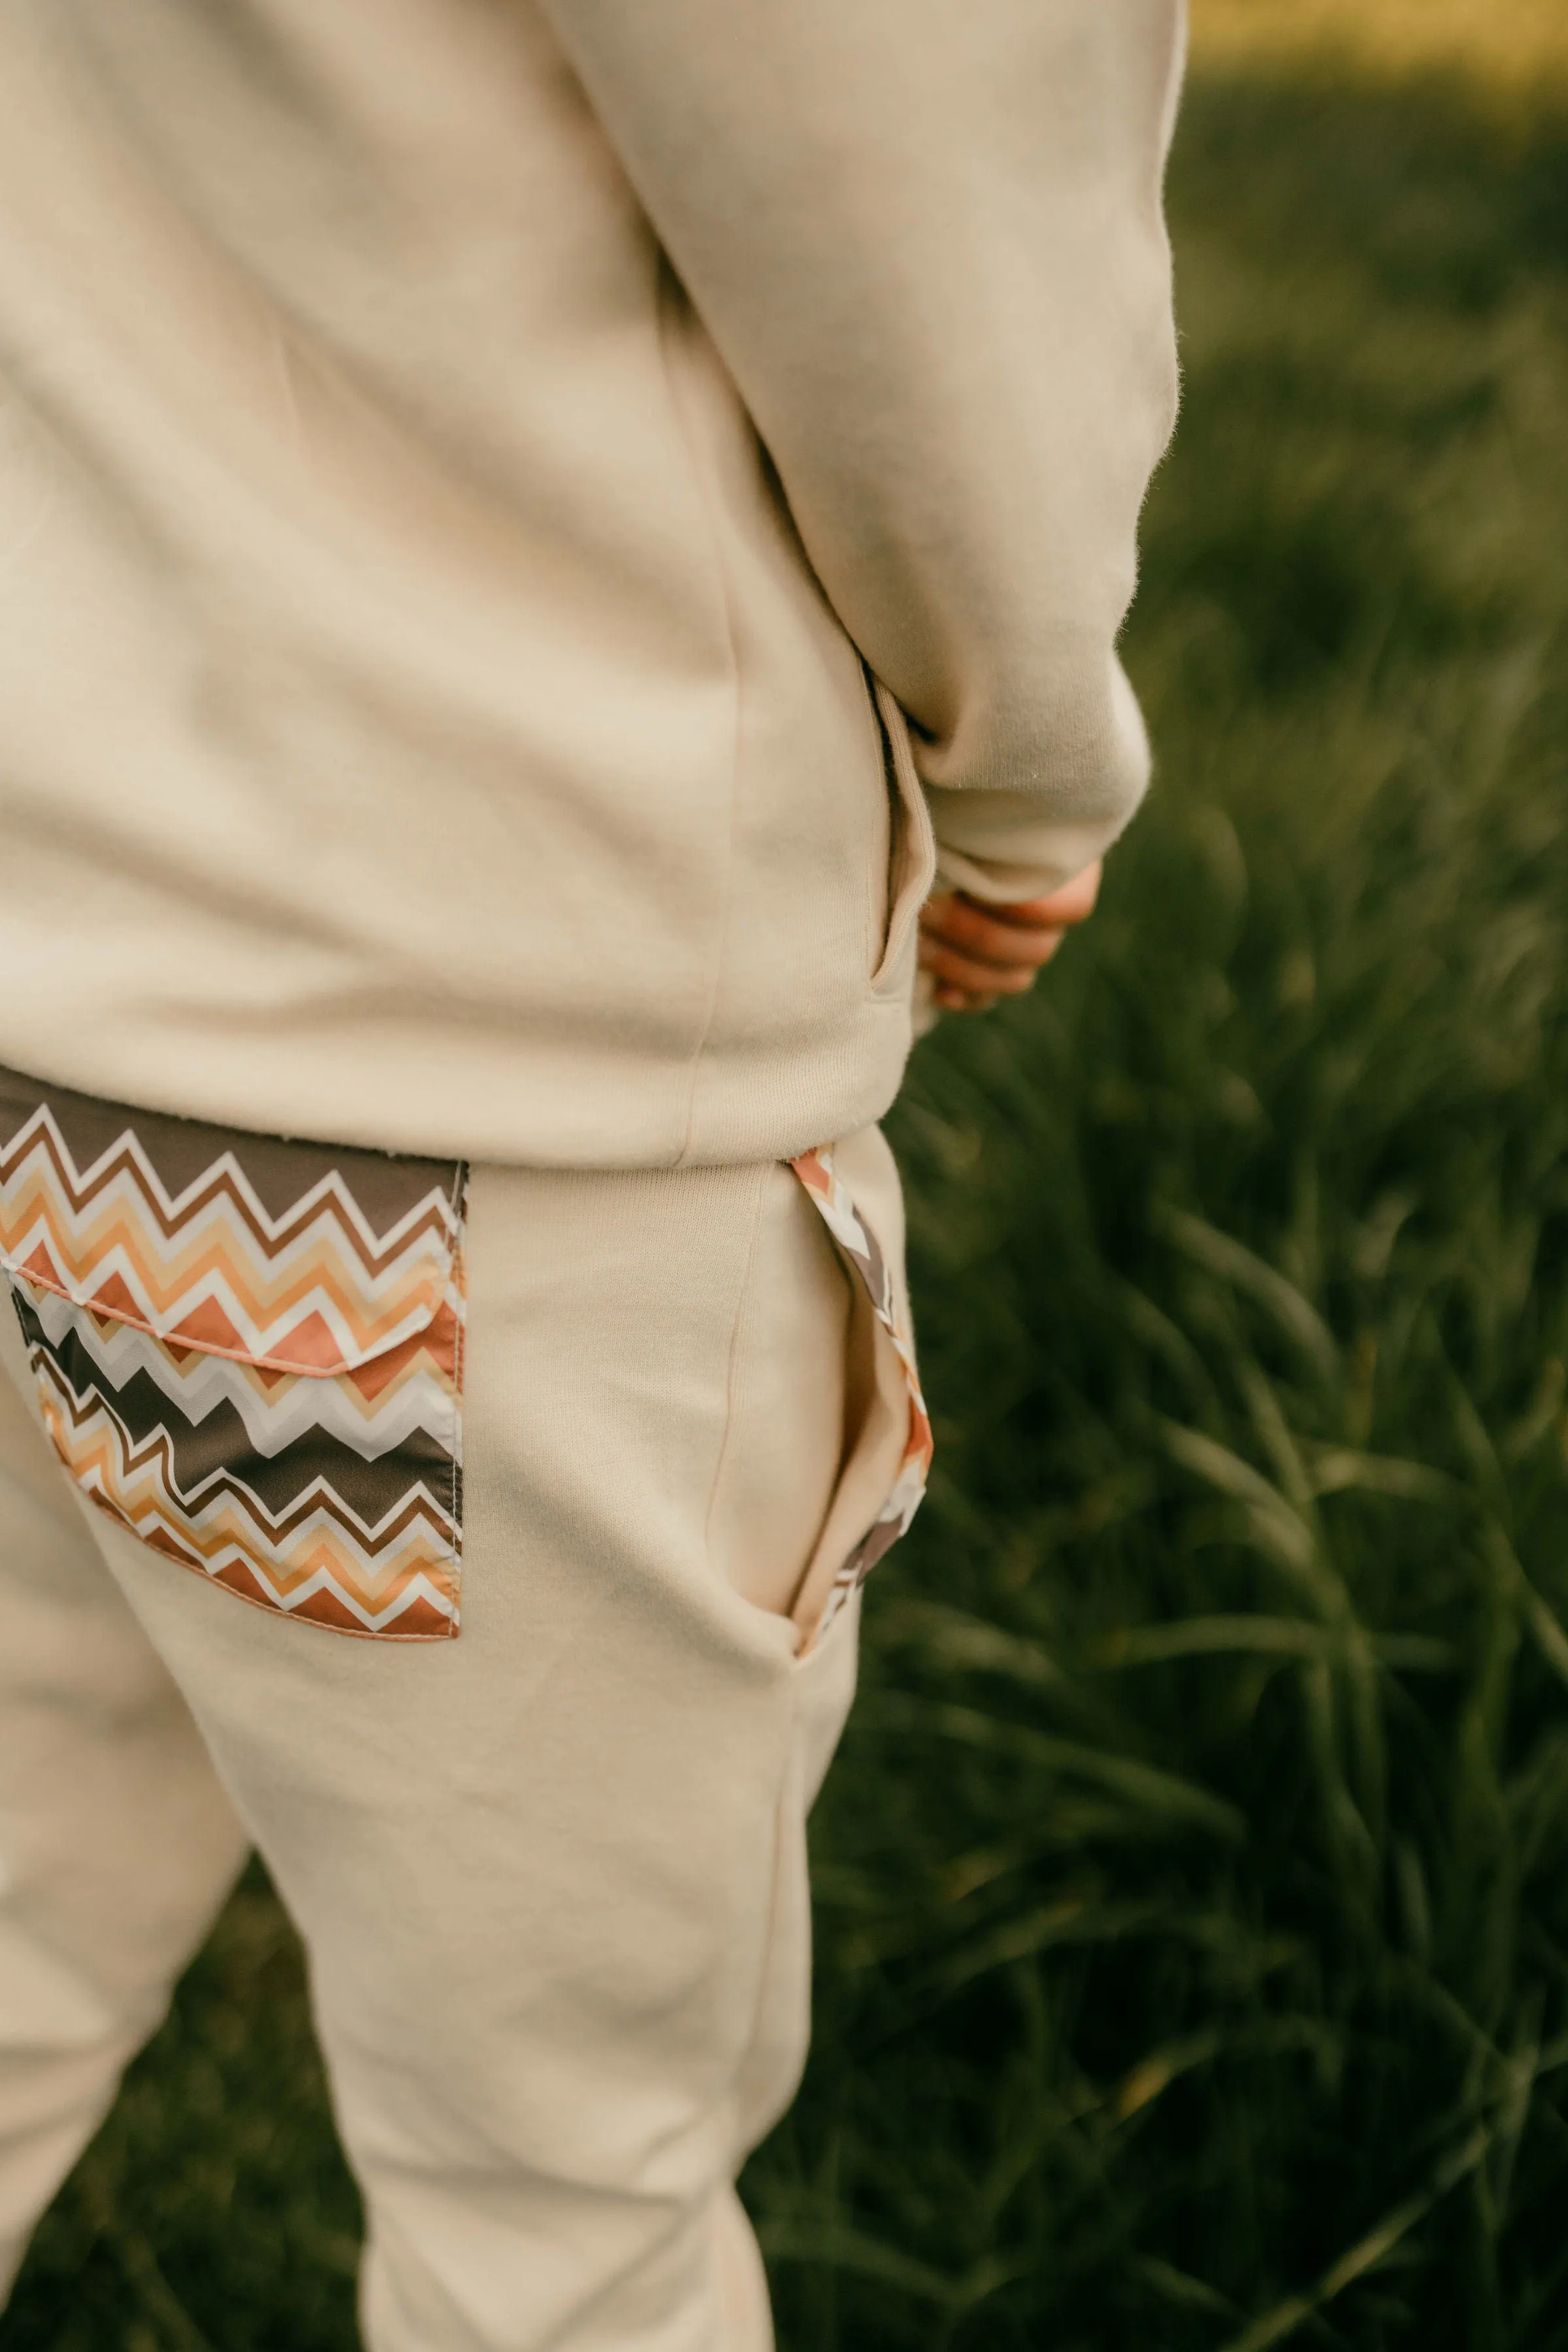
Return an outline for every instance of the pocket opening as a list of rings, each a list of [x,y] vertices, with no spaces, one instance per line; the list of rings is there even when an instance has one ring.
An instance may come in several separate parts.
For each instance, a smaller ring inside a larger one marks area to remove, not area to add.
[[[856,1307],[849,1337],[850,1352],[860,1351],[857,1419],[821,1534],[798,1587],[792,1614],[802,1660],[812,1653],[879,1559],[908,1528],[923,1496],[931,1454],[931,1435],[900,1288],[875,1227],[835,1162],[834,1148],[819,1148],[790,1163],[831,1233],[850,1274]]]
[[[918,918],[935,877],[937,854],[931,816],[914,761],[908,720],[900,704],[880,680],[873,680],[875,704],[889,782],[889,823],[888,916],[882,952],[870,979],[873,992],[893,994],[904,984]]]

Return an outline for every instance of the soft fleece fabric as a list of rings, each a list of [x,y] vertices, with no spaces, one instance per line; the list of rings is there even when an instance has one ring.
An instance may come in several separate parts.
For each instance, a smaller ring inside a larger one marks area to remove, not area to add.
[[[857,1604],[804,1654],[796,1639],[814,1606],[811,1564],[844,1514],[863,1527],[897,1474],[903,1433],[865,1381],[857,1301],[823,1221],[789,1170],[764,1162],[721,1169],[584,1172],[480,1166],[470,1181],[465,1633],[437,1644],[360,1640],[253,1608],[136,1540],[73,1493],[39,1424],[33,1377],[8,1307],[0,1318],[0,2302],[37,2215],[99,2121],[253,1842],[302,1931],[338,2123],[367,2203],[362,2315],[367,2352],[768,2352],[772,2340],[760,2260],[731,2185],[742,2158],[790,2099],[806,2049],[810,1961],[804,1822],[847,1711],[855,1676]],[[899,1181],[876,1131],[844,1142],[841,1163],[902,1281]]]
[[[914,913],[932,875],[931,818],[952,877],[1001,898],[1065,880],[1118,834],[1144,788],[1147,749],[1113,644],[1134,580],[1136,513],[1173,416],[1176,369],[1160,186],[1183,46],[1180,0],[0,0],[0,1060],[89,1092],[256,1129],[492,1160],[592,1168],[784,1156],[867,1124],[892,1097],[909,1044]]]

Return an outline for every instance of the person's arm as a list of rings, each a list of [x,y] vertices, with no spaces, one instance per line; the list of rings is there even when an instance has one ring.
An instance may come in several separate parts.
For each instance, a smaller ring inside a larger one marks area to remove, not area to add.
[[[1127,821],[1147,782],[1147,742],[1113,645],[1135,582],[1135,520],[1174,416],[1176,366],[1161,187],[1183,52],[1183,0],[543,0],[543,7],[770,450],[810,560],[847,631],[908,714],[950,881],[975,896],[1007,901],[1045,896],[1090,863]]]

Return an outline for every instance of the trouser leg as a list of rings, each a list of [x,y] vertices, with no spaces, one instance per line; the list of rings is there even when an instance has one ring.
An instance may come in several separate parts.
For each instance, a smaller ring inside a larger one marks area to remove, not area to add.
[[[186,1699],[307,1942],[316,2011],[345,2144],[367,2198],[364,2332],[377,2352],[762,2352],[771,2339],[758,2261],[731,2185],[742,2159],[791,2095],[805,2050],[809,1965],[803,1820],[853,1688],[854,1611],[803,1660],[783,1613],[841,1476],[848,1289],[819,1220],[787,1171],[767,1167],[621,1175],[479,1170],[470,1189],[463,1634],[454,1643],[359,1641],[248,1610],[102,1522],[103,1550]],[[777,1379],[780,1347],[797,1351],[797,1378]]]
[[[0,1354],[12,1379],[0,1378],[0,2296],[15,2273],[36,2221],[108,2107],[124,2063],[160,2021],[174,1979],[202,1937],[243,1860],[246,1842],[184,1701],[114,1582],[28,1402],[31,1381],[8,1303],[0,1296]]]

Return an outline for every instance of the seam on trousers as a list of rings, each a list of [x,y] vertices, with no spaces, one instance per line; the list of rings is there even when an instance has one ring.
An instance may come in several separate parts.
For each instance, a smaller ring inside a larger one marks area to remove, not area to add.
[[[785,1811],[793,1795],[800,1789],[799,1748],[805,1686],[799,1673],[788,1676],[784,1736],[777,1790],[772,1814],[773,1842],[766,1928],[748,2030],[735,2065],[730,2094],[731,2114],[730,2134],[731,2168],[736,2170],[751,2151],[741,2144],[742,2103],[762,2042],[765,2012],[773,1979],[784,1897]],[[804,2065],[809,2041],[809,2011],[795,2076]],[[764,2134],[782,2109],[776,2100],[769,2103]],[[811,1908],[808,1895],[805,1909],[807,1937],[810,1933]]]

